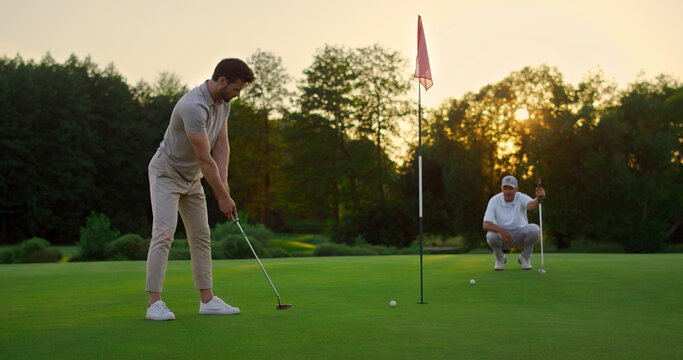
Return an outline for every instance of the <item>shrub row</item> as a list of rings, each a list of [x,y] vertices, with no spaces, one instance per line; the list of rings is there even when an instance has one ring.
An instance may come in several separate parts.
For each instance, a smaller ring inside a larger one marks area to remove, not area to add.
[[[348,256],[393,255],[413,254],[417,253],[417,250],[409,248],[398,249],[394,247],[380,245],[358,244],[354,246],[349,246],[345,244],[331,243],[324,243],[316,246],[312,256]]]
[[[106,242],[98,240],[100,244],[101,248],[94,252],[91,244],[84,248],[80,242],[81,247],[80,252],[68,261],[101,261],[140,260],[146,260],[149,247],[149,241],[136,234],[126,234]]]
[[[253,258],[253,254],[249,246],[241,235],[230,235],[221,240],[212,241],[212,259],[236,259]],[[265,247],[260,241],[252,240],[251,244],[259,258],[289,257],[291,255],[285,250],[278,247]],[[190,260],[190,251],[187,239],[175,239],[171,247],[169,255],[169,260]]]
[[[44,239],[35,237],[23,241],[20,245],[9,247],[0,251],[0,263],[29,263],[52,262],[57,262],[62,258],[62,254],[56,249],[51,247],[48,241]]]

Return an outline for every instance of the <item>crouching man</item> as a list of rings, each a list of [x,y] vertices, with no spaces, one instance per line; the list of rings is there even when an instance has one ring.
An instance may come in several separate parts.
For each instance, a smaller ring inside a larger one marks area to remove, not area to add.
[[[532,199],[527,195],[519,192],[518,182],[514,176],[508,175],[503,178],[501,184],[501,192],[490,199],[484,216],[483,229],[487,231],[486,238],[488,244],[491,248],[495,257],[494,270],[503,271],[507,260],[502,249],[517,248],[524,248],[518,259],[523,271],[532,269],[530,261],[533,249],[539,237],[539,227],[535,224],[529,224],[527,217],[527,210],[533,210],[538,208],[539,202],[546,196],[543,187],[536,188],[536,198]]]

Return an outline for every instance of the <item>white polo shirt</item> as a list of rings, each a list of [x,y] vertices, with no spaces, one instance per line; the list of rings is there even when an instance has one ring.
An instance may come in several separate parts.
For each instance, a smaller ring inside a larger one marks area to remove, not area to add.
[[[505,202],[504,195],[502,192],[490,198],[484,217],[484,221],[488,221],[497,225],[509,231],[518,229],[528,224],[527,211],[527,204],[534,199],[520,192],[516,192],[513,202]]]
[[[203,176],[196,156],[187,136],[187,133],[196,134],[207,134],[212,149],[223,125],[227,121],[230,111],[230,102],[222,102],[214,103],[209,92],[206,82],[191,90],[180,99],[174,108],[171,116],[169,125],[160,144],[160,149],[167,155],[170,165],[188,182],[196,180]]]

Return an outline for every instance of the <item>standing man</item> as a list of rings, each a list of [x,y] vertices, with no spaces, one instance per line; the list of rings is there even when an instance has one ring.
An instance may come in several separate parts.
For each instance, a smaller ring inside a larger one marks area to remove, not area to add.
[[[161,295],[169,252],[176,228],[179,211],[186,229],[191,256],[192,270],[195,286],[200,293],[199,314],[237,315],[241,310],[231,306],[213,294],[210,237],[206,200],[201,182],[202,176],[206,179],[218,201],[220,210],[230,221],[237,213],[236,205],[231,196],[227,181],[230,149],[227,132],[227,121],[230,111],[230,101],[239,95],[245,85],[254,81],[253,71],[241,60],[230,58],[219,61],[211,79],[191,90],[180,99],[173,110],[168,127],[157,151],[150,162],[148,169],[153,217],[152,237],[148,254],[146,290],[149,298],[146,318],[152,320],[174,320],[175,316],[161,299]]]
[[[519,192],[518,182],[514,176],[508,175],[503,178],[501,184],[502,192],[492,197],[489,202],[483,220],[483,229],[487,231],[486,238],[488,244],[493,251],[495,258],[494,270],[503,271],[507,260],[504,254],[503,249],[524,247],[518,261],[521,265],[522,270],[528,270],[532,268],[530,261],[531,255],[539,236],[539,227],[535,224],[528,224],[527,210],[533,210],[537,208],[540,200],[546,196],[543,187],[536,188],[536,198],[532,199],[527,195]]]

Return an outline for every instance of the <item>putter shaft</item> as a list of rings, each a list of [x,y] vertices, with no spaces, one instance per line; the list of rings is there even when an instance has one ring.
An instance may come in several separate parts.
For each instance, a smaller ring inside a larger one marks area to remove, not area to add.
[[[253,254],[260,266],[263,272],[271,286],[276,295],[278,299],[278,305],[280,302],[280,297],[273,283],[269,277],[265,269],[257,255],[240,224],[238,219],[235,216],[234,221],[238,226]]]
[[[542,206],[540,202],[539,203],[539,217],[540,233],[541,253],[541,268],[543,268],[544,264],[544,260],[543,241],[543,234],[542,215]]]

